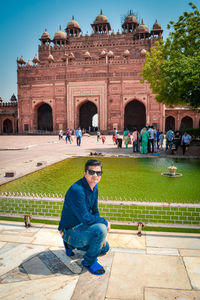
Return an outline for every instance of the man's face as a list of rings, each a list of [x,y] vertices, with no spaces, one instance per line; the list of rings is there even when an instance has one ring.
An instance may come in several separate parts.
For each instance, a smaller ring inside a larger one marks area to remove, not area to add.
[[[90,171],[100,172],[101,172],[101,167],[99,166],[89,166],[87,171],[85,173],[85,177],[89,185],[93,187],[100,181],[101,177],[102,176],[98,176],[95,172],[93,175],[90,175],[90,172],[92,173],[94,173]]]

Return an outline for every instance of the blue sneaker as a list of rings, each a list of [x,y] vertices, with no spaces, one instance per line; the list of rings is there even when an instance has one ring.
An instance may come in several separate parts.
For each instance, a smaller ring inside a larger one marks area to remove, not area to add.
[[[66,255],[69,256],[74,256],[74,251],[73,253],[72,249],[67,248],[66,250],[65,248]]]
[[[72,249],[70,249],[65,241],[63,240],[64,245],[66,254],[68,256],[74,256],[75,255]]]

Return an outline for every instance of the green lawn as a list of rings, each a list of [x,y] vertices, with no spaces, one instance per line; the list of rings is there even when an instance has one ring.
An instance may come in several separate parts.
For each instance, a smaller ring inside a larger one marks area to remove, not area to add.
[[[99,199],[105,199],[122,200],[120,199],[143,201],[156,201],[179,202],[200,202],[200,159],[187,159],[155,158],[108,158],[100,157],[99,160],[103,162],[103,175],[99,187]],[[88,158],[84,157],[78,158],[71,158],[26,176],[3,185],[0,188],[0,192],[15,192],[60,194],[64,195],[66,191],[73,183],[84,175],[84,165]],[[177,172],[184,175],[178,178],[168,178],[161,175],[162,172],[168,172],[167,167],[173,164],[177,167]]]

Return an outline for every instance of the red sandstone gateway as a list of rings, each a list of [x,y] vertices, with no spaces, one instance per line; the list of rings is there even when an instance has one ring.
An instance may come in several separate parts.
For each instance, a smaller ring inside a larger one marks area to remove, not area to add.
[[[122,32],[111,31],[111,27],[107,17],[103,15],[101,11],[92,24],[92,34],[83,34],[79,25],[73,18],[67,25],[65,32],[59,28],[52,40],[47,30],[41,35],[38,53],[31,62],[26,63],[22,57],[17,60],[18,67],[17,71],[18,77],[18,131],[21,133],[25,132],[56,131],[80,127],[90,131],[96,125],[102,133],[115,129],[122,130],[126,127],[131,130],[135,127],[139,130],[147,124],[151,124],[163,131],[171,127],[176,130],[183,126],[188,128],[199,127],[200,115],[185,107],[168,108],[156,102],[148,83],[141,84],[139,74],[145,61],[145,54],[162,35],[163,30],[156,20],[151,31],[142,21],[140,25],[132,12],[126,17],[122,26]],[[12,129],[16,130],[14,117],[6,118],[11,121]],[[4,122],[10,122],[1,118],[1,133],[4,129]],[[96,124],[93,123],[96,117]]]

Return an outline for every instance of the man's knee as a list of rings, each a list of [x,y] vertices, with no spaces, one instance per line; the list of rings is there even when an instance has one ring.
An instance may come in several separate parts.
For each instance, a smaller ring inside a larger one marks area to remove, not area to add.
[[[107,232],[107,226],[105,224],[101,223],[97,223],[93,225],[92,224],[92,228],[95,233],[95,235],[102,236],[104,238],[106,238]]]

